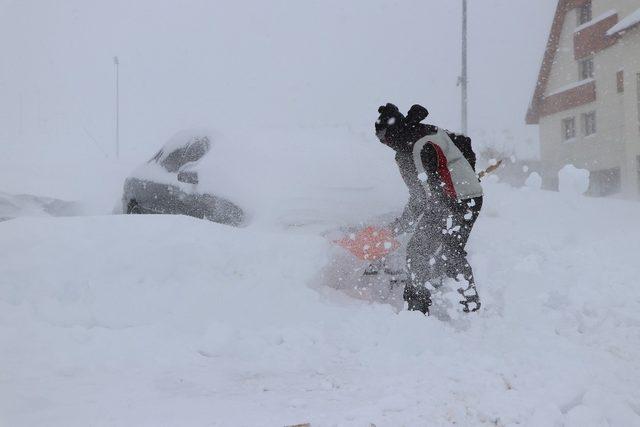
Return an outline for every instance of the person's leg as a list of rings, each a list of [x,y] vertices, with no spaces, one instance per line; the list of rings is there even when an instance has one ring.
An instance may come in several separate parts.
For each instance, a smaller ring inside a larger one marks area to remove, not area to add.
[[[440,275],[438,271],[440,264],[436,260],[442,250],[442,222],[447,220],[432,211],[427,211],[420,220],[407,246],[407,256],[406,261],[409,280],[405,287],[403,296],[408,305],[410,310],[421,311],[426,314],[431,303],[429,290],[426,285]]]
[[[451,216],[451,223],[445,236],[446,258],[447,256],[446,267],[447,275],[464,284],[458,291],[465,299],[460,302],[464,307],[464,311],[466,312],[479,310],[481,305],[476,287],[473,271],[467,259],[466,245],[475,222],[479,215],[483,201],[481,197],[461,201]]]

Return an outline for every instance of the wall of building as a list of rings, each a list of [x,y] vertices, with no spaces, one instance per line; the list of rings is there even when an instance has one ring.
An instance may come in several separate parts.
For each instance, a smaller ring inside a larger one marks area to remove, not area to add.
[[[574,31],[577,26],[577,13],[575,9],[568,12],[560,37],[559,49],[555,57],[550,77],[546,87],[545,96],[556,92],[569,85],[578,81],[579,72],[577,64],[574,58],[573,43]]]
[[[593,55],[597,101],[543,117],[539,121],[544,187],[557,188],[557,173],[565,164],[573,164],[578,167],[587,169],[593,172],[616,168],[620,169],[622,194],[635,197],[640,194],[639,156],[640,152],[640,124],[638,120],[638,85],[637,76],[640,72],[640,29],[636,28],[627,33],[614,45]],[[579,65],[574,55],[574,33],[577,26],[577,9],[568,12],[560,38],[560,42],[545,95],[548,96],[579,81]],[[640,7],[638,0],[593,0],[593,19],[613,10],[619,11],[618,19],[622,19]],[[585,136],[581,114],[596,111],[597,130],[595,135]],[[576,117],[576,138],[570,141],[563,141],[562,120],[569,117]],[[624,69],[624,93],[617,93],[617,72]]]
[[[640,197],[640,162],[638,158],[640,154],[640,83],[638,79],[640,72],[640,27],[636,27],[625,34],[619,42],[621,49],[625,52],[623,61],[624,77],[624,136],[626,152],[625,173],[623,177],[623,188],[627,196]]]

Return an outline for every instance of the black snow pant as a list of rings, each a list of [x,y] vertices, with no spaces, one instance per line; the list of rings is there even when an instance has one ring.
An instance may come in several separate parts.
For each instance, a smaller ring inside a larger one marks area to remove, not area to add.
[[[475,222],[479,215],[482,206],[483,198],[477,197],[438,206],[431,206],[424,212],[417,225],[416,231],[409,241],[407,248],[407,267],[409,275],[409,281],[405,287],[404,298],[409,304],[409,310],[419,310],[426,314],[431,303],[429,286],[436,288],[440,286],[443,277],[448,277],[465,284],[458,291],[463,297],[462,303],[465,312],[478,310],[480,305],[472,269],[467,259],[466,245]]]

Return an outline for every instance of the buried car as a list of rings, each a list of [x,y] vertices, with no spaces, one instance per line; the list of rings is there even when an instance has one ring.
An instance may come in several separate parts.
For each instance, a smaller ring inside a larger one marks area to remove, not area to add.
[[[245,220],[244,210],[231,201],[214,194],[199,191],[198,186],[199,181],[198,166],[201,160],[209,153],[212,144],[210,136],[205,133],[191,134],[187,132],[180,132],[173,137],[145,164],[140,167],[125,181],[122,201],[123,211],[128,214],[182,214],[239,227]]]
[[[267,128],[256,131],[240,129],[221,134],[205,130],[189,130],[180,132],[171,138],[150,160],[140,166],[126,179],[121,204],[123,213],[136,214],[156,213],[187,215],[233,226],[260,226],[265,228],[290,229],[321,232],[360,222],[398,208],[405,202],[406,193],[393,165],[386,157],[386,152],[375,144],[346,129],[302,129],[298,128],[274,129]]]

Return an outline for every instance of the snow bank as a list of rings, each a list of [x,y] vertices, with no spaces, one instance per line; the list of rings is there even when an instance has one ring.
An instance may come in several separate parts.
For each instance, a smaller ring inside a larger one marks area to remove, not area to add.
[[[69,216],[78,214],[80,211],[80,206],[73,202],[52,198],[21,194],[16,195],[0,192],[0,221],[12,218],[24,216]]]
[[[132,216],[21,219],[0,223],[0,341],[3,371],[0,386],[0,422],[9,425],[284,425],[310,421],[314,425],[555,425],[584,425],[585,421],[621,426],[640,424],[640,371],[638,335],[640,324],[637,255],[640,251],[640,229],[601,227],[604,216],[611,223],[628,224],[640,214],[638,204],[617,201],[562,197],[559,193],[516,191],[499,184],[487,186],[486,204],[468,248],[485,305],[479,316],[451,323],[351,298],[333,289],[319,274],[331,253],[329,243],[313,234],[266,233],[253,228],[239,230],[184,217]]]
[[[528,188],[536,189],[540,189],[542,185],[542,179],[540,175],[536,172],[532,172],[528,177],[525,182],[525,186]]]
[[[589,170],[579,169],[572,165],[565,165],[559,172],[559,192],[566,194],[573,194],[582,195],[589,189]]]

